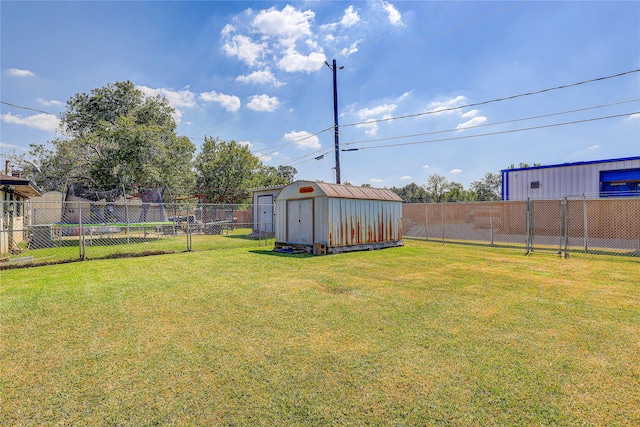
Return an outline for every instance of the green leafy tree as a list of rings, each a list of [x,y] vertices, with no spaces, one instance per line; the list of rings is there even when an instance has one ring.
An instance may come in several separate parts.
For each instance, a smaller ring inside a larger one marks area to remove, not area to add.
[[[296,169],[290,166],[278,166],[278,167],[262,165],[256,172],[253,177],[251,186],[255,188],[277,186],[282,185],[286,185],[293,182],[297,173]]]
[[[206,195],[208,201],[218,203],[236,203],[245,201],[249,195],[249,189],[255,188],[289,184],[294,180],[298,170],[289,166],[280,166],[276,167],[264,165],[258,157],[252,154],[248,147],[232,140],[228,142],[215,138],[205,136],[204,142],[194,162],[198,193]]]
[[[481,180],[473,181],[470,185],[470,191],[475,194],[475,199],[482,201],[493,201],[501,199],[501,189],[502,181],[501,174],[495,173],[487,172]]]
[[[59,189],[67,178],[96,188],[113,188],[122,183],[148,187],[168,185],[181,187],[190,186],[193,182],[191,163],[196,146],[187,138],[176,134],[176,123],[172,116],[174,110],[165,98],[159,96],[147,97],[130,81],[113,83],[101,88],[93,89],[90,94],[84,93],[77,94],[67,101],[66,110],[62,113],[60,131],[64,136],[51,141],[48,145],[32,145],[31,156],[38,160],[42,172],[38,176],[38,182],[46,189]]]
[[[472,198],[470,194],[464,187],[461,183],[453,182],[447,183],[446,189],[443,195],[443,201],[450,202],[459,202],[470,201]]]
[[[437,174],[433,174],[428,177],[427,183],[424,184],[424,188],[427,193],[429,201],[436,202],[440,202],[444,201],[444,196],[448,188],[449,183],[445,177],[441,175]]]
[[[403,202],[408,203],[423,203],[428,200],[429,197],[427,192],[425,189],[414,182],[413,182],[401,188],[392,187],[390,190],[394,192],[402,198]]]
[[[206,136],[200,152],[197,156],[194,164],[196,171],[196,183],[200,192],[207,195],[209,201],[223,203],[233,203],[248,196],[248,189],[259,183],[256,178],[263,166],[260,160],[250,152],[249,148],[234,141],[226,142],[219,139]]]

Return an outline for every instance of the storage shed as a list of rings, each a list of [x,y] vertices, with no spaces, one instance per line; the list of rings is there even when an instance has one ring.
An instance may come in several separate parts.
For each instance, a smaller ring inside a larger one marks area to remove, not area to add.
[[[252,235],[272,235],[274,232],[274,202],[277,195],[285,185],[280,185],[278,186],[266,187],[262,188],[252,189],[254,210],[253,211],[253,230]]]
[[[566,197],[602,198],[611,197],[640,197],[640,156],[633,157],[571,163],[502,170],[502,200],[548,199]]]
[[[327,253],[337,253],[358,250],[377,249],[404,245],[402,238],[402,199],[390,190],[359,187],[308,181],[297,181],[283,188],[275,199],[275,224],[276,250],[289,247],[301,248],[314,254]]]

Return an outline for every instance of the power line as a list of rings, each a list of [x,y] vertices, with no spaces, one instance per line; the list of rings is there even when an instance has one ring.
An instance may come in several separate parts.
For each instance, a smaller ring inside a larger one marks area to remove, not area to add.
[[[444,112],[494,103],[548,92],[577,86],[609,79],[615,78],[634,73],[640,72],[640,69],[636,69],[607,76],[600,77],[569,84],[543,89],[495,99],[453,107],[445,108],[406,115],[379,119],[375,119],[359,122],[341,125],[341,127],[358,126],[370,124],[397,120],[422,116],[426,115],[437,114]]]
[[[2,104],[16,108],[32,111],[44,114],[51,115],[58,117],[60,117],[63,115],[59,114],[53,113],[46,111],[32,108],[18,105],[2,101],[0,101],[0,104]]]
[[[560,123],[551,124],[511,130],[494,132],[482,134],[470,135],[455,137],[430,140],[418,141],[403,143],[391,144],[374,146],[351,149],[345,149],[342,151],[359,151],[367,149],[373,149],[422,144],[430,143],[474,138],[520,132],[562,126],[590,122],[609,119],[630,116],[636,114],[640,114],[640,110],[632,112],[620,114],[573,121]]]
[[[427,132],[408,135],[382,138],[347,142],[341,144],[346,146],[371,142],[386,141],[390,140],[410,138],[420,136],[430,135],[454,132],[458,132],[465,130],[480,128],[518,122],[568,114],[613,106],[640,101],[640,97],[636,99],[601,105],[559,112],[551,113],[523,118],[514,119],[497,122],[459,128],[436,131]]]

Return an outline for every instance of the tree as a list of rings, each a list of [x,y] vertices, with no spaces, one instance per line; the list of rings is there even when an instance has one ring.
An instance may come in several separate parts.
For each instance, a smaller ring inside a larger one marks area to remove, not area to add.
[[[524,162],[519,162],[517,168],[527,168],[531,166],[528,163]],[[512,162],[509,167],[506,169],[516,169],[516,167]],[[533,167],[541,166],[543,164],[539,163],[533,163]]]
[[[249,185],[254,188],[265,187],[270,187],[289,184],[293,182],[298,170],[290,166],[278,166],[278,167],[262,165],[256,172]]]
[[[51,146],[33,145],[30,154],[38,160],[42,172],[37,176],[39,184],[45,189],[60,189],[62,183],[68,179],[96,188],[111,189],[123,183],[146,187],[154,187],[166,185],[181,186],[191,185],[193,178],[191,166],[195,146],[186,136],[178,137],[175,132],[176,124],[172,116],[173,110],[166,99],[159,96],[147,97],[130,81],[113,83],[101,88],[93,89],[90,94],[80,93],[68,100],[66,109],[62,114],[60,129],[64,136],[49,142]]]
[[[252,154],[247,146],[239,144],[234,141],[226,142],[219,139],[205,136],[201,151],[197,156],[194,163],[196,171],[196,183],[201,192],[207,195],[210,202],[233,203],[239,199],[246,198],[248,189],[258,183],[255,178],[262,165],[260,160]]]
[[[442,200],[448,202],[458,202],[469,201],[471,198],[468,191],[464,189],[464,186],[460,183],[455,182],[451,182],[447,184]]]
[[[408,203],[415,203],[424,202],[428,200],[428,194],[426,190],[422,187],[413,182],[401,188],[392,187],[390,190],[394,192],[402,198],[403,202]]]
[[[447,190],[449,184],[447,180],[444,176],[437,174],[433,174],[428,177],[427,183],[423,186],[428,195],[429,201],[440,202],[444,200],[444,195]]]
[[[470,189],[475,195],[477,200],[486,201],[501,200],[501,191],[502,179],[500,174],[496,173],[487,172],[481,180],[472,182],[470,185]]]

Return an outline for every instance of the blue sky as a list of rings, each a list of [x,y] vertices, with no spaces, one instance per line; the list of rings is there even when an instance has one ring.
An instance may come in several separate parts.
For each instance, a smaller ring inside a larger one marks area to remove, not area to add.
[[[519,162],[550,164],[635,156],[640,155],[640,54],[640,1],[557,2],[423,1],[189,2],[20,2],[0,1],[1,25],[1,55],[0,154],[26,154],[30,143],[44,143],[56,137],[57,116],[19,107],[59,114],[70,97],[117,81],[130,80],[148,94],[164,94],[175,108],[179,135],[187,135],[199,147],[205,135],[246,143],[267,165],[293,165],[299,172],[297,178],[334,182],[334,152],[332,72],[323,62],[337,60],[339,114],[341,148],[359,150],[340,152],[342,182],[388,187],[424,182],[435,172],[463,185]],[[620,74],[624,75],[495,102],[490,101]]]

